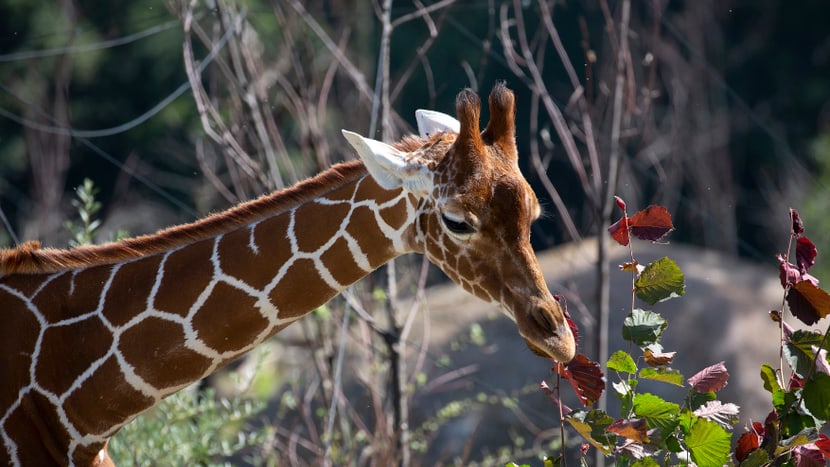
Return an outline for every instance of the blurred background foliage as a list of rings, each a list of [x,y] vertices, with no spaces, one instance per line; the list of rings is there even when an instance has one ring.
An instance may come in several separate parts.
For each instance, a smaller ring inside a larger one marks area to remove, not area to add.
[[[528,0],[398,0],[391,2],[388,77],[378,76],[384,2],[366,0],[178,1],[4,0],[0,10],[0,247],[35,238],[54,246],[66,246],[72,237],[64,222],[77,216],[71,201],[75,188],[89,178],[96,188],[101,224],[96,242],[111,240],[122,228],[135,235],[191,220],[302,179],[353,155],[340,134],[341,127],[390,141],[414,129],[414,109],[425,107],[453,114],[455,94],[467,85],[486,95],[495,80],[505,80],[518,96],[517,130],[522,166],[548,212],[533,228],[533,241],[539,250],[600,231],[596,194],[605,186],[611,137],[620,1]],[[770,264],[787,241],[787,207],[799,209],[819,252],[830,251],[830,195],[830,32],[826,26],[830,8],[826,1],[738,0],[702,1],[632,1],[625,74],[619,184],[616,190],[632,207],[658,203],[672,211],[678,231],[671,238]],[[548,97],[561,111],[579,152],[573,160],[542,101]],[[568,61],[554,49],[545,15],[552,19]],[[387,82],[389,102],[375,111],[378,82]],[[565,64],[572,66],[581,88],[576,91]],[[599,161],[591,161],[590,144],[596,145]],[[596,136],[587,135],[586,114]],[[209,61],[202,73],[193,68]]]
[[[632,126],[624,148],[629,157],[629,172],[623,171],[620,192],[628,199],[665,203],[678,219],[678,239],[767,262],[785,234],[768,221],[806,198],[817,199],[824,187],[827,145],[820,142],[828,126],[830,39],[823,20],[830,9],[823,1],[804,1],[797,9],[782,1],[656,2],[634,2],[632,16],[633,61],[643,69],[633,93],[651,92],[653,109],[637,108],[654,116]],[[0,230],[0,244],[11,245],[9,227],[21,238],[66,244],[61,221],[67,215],[71,190],[89,176],[99,188],[105,222],[116,212],[147,201],[154,207],[149,218],[127,227],[133,233],[149,232],[166,223],[186,221],[265,191],[261,184],[235,188],[234,197],[222,196],[208,184],[196,153],[207,139],[192,95],[186,91],[141,122],[107,136],[81,138],[39,128],[97,130],[117,127],[142,115],[188,80],[182,60],[182,4],[151,0],[114,2],[7,0],[0,8],[0,205],[9,225]],[[205,38],[219,39],[222,27],[218,17],[244,11],[244,34],[254,43],[264,78],[259,82],[286,160],[298,168],[279,172],[285,185],[350,156],[337,131],[343,126],[367,132],[371,105],[341,68],[331,71],[333,55],[289,2],[244,1],[237,4],[198,4],[195,10],[203,41],[194,40],[196,61],[206,56]],[[400,117],[390,138],[407,130],[416,108],[424,107],[451,112],[457,90],[472,85],[485,93],[495,79],[504,79],[519,93],[519,147],[527,152],[528,85],[507,66],[498,26],[502,1],[460,0],[433,13],[433,25],[411,20],[395,28],[390,44],[391,105]],[[559,33],[592,102],[599,102],[610,83],[599,79],[608,45],[602,2],[557,1],[552,10]],[[378,6],[363,0],[302,1],[306,13],[340,46],[372,87],[380,38]],[[582,235],[595,234],[596,222],[554,135],[547,173],[560,192]],[[557,58],[550,52],[542,74],[557,103],[568,113],[572,89]],[[540,249],[568,239],[554,213],[535,228],[535,241]],[[224,71],[212,64],[202,76],[211,96],[235,104],[221,88]],[[527,30],[537,30],[539,10],[533,2],[521,2]],[[420,3],[393,2],[392,19],[413,13]],[[247,122],[227,114],[232,132],[244,134]],[[221,147],[213,147],[214,168],[221,177]],[[303,112],[316,113],[314,126],[297,123]],[[808,224],[824,220],[820,210],[806,214]],[[302,101],[319,105],[315,112],[294,108]],[[422,56],[418,52],[428,39],[434,41]],[[244,149],[260,158],[256,143]],[[539,129],[551,128],[541,114]]]

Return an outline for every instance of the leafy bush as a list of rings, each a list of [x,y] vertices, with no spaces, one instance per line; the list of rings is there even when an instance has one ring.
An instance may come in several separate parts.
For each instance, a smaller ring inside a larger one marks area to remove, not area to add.
[[[624,215],[608,229],[613,239],[629,249],[630,259],[619,268],[632,274],[632,293],[631,310],[623,323],[622,336],[640,351],[635,354],[621,350],[614,352],[605,364],[606,372],[616,376],[610,386],[620,402],[620,413],[616,418],[603,411],[590,408],[606,388],[601,365],[580,354],[569,364],[555,363],[554,372],[571,383],[585,408],[573,411],[558,400],[559,388],[542,387],[559,407],[561,416],[585,441],[582,446],[582,465],[590,446],[613,458],[618,466],[688,465],[711,466],[731,465],[750,466],[820,466],[830,457],[830,439],[820,432],[830,418],[830,362],[828,356],[830,325],[823,333],[807,330],[795,330],[784,321],[784,307],[809,327],[830,314],[830,295],[819,287],[818,280],[807,272],[815,263],[817,249],[804,234],[804,228],[797,211],[790,210],[791,232],[786,254],[777,256],[783,293],[781,309],[770,312],[772,320],[778,323],[781,337],[780,360],[777,370],[770,364],[762,365],[760,373],[763,386],[770,393],[772,409],[764,422],[754,422],[738,438],[733,452],[732,446],[733,426],[738,422],[739,406],[718,400],[718,391],[728,383],[729,374],[723,362],[716,363],[687,378],[671,366],[677,354],[665,350],[660,339],[669,322],[655,310],[635,308],[635,298],[651,305],[684,295],[683,273],[668,256],[643,266],[636,260],[630,240],[631,234],[643,240],[658,241],[673,229],[670,214],[661,206],[652,206],[629,217],[624,201],[615,198]],[[644,380],[657,381],[687,389],[685,398],[673,402],[637,389]],[[557,465],[564,457],[564,444],[559,458],[546,460],[544,465]],[[795,248],[795,265],[791,262]]]

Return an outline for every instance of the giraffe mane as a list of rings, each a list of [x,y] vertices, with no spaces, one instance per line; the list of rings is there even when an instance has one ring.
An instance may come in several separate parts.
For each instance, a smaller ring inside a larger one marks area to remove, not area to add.
[[[0,249],[0,275],[51,273],[103,264],[112,264],[165,251],[219,234],[266,217],[283,212],[303,202],[321,195],[331,190],[331,186],[345,180],[352,180],[367,173],[362,162],[356,160],[335,165],[314,177],[305,180],[287,189],[270,193],[191,223],[166,228],[155,233],[100,245],[87,245],[70,249],[42,248],[39,241],[27,241],[12,249]],[[400,144],[408,147],[415,143],[406,138]]]

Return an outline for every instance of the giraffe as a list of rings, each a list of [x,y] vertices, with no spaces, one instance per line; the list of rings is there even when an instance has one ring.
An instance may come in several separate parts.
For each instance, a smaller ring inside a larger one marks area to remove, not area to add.
[[[0,349],[0,465],[113,465],[106,451],[107,441],[125,424],[164,398],[226,365],[391,259],[410,252],[422,253],[469,293],[500,306],[515,322],[528,347],[539,355],[564,362],[572,360],[576,344],[563,312],[548,290],[529,240],[531,222],[540,216],[539,202],[518,168],[515,140],[515,99],[513,93],[499,82],[489,96],[490,120],[480,132],[480,98],[467,88],[456,98],[456,117],[423,110],[416,114],[421,136],[408,136],[392,145],[342,131],[360,159],[340,164],[286,190],[269,194],[192,223],[113,243],[65,250],[44,248],[34,241],[0,252]]]

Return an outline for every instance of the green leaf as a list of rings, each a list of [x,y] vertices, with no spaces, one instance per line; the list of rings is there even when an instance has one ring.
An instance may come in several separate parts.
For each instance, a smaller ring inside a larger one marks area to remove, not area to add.
[[[797,375],[803,378],[809,373],[815,357],[815,353],[814,349],[818,349],[822,342],[823,338],[822,334],[803,330],[796,330],[790,337],[784,348],[785,357]]]
[[[778,382],[776,373],[774,369],[770,365],[765,363],[761,367],[760,375],[764,383],[764,387],[768,392],[773,393],[776,391],[782,390]]]
[[[661,465],[651,457],[646,457],[642,459],[635,462],[631,464],[631,467],[658,467]]]
[[[729,458],[731,443],[731,435],[718,424],[704,419],[698,418],[691,426],[688,433],[685,438],[685,443],[695,463],[702,466],[721,466],[727,463]]]
[[[684,385],[683,381],[684,377],[679,371],[669,368],[654,368],[648,367],[641,370],[640,369],[639,378],[653,380],[664,382],[678,386],[683,387]]]
[[[689,407],[691,410],[695,410],[710,401],[716,400],[718,395],[713,391],[702,393],[692,390],[690,390],[689,403]]]
[[[674,430],[678,423],[677,417],[680,412],[680,408],[678,404],[668,402],[659,397],[649,393],[635,395],[633,402],[633,409],[635,414],[639,417],[645,419],[650,428],[660,428],[664,435],[664,437],[669,433]]]
[[[674,261],[667,257],[665,257],[647,265],[638,278],[635,283],[635,293],[637,297],[651,305],[664,300],[681,296],[685,293],[685,286],[683,273]]]
[[[823,373],[816,373],[811,380],[805,382],[802,393],[805,405],[812,415],[817,418],[826,421],[830,419],[830,375]]]
[[[605,433],[605,429],[613,423],[614,419],[601,410],[592,410],[588,412],[580,411],[571,412],[565,419],[570,424],[592,445],[606,455],[610,453],[614,445],[615,436]]]
[[[632,342],[641,347],[647,346],[654,343],[658,342],[668,323],[662,316],[654,312],[640,309],[634,309],[625,319],[623,324],[622,333],[624,339]]]
[[[761,449],[756,449],[750,453],[744,461],[740,463],[740,467],[760,467],[769,465],[769,456],[765,450]]]
[[[609,370],[613,370],[630,374],[634,374],[638,371],[636,365],[632,357],[627,353],[621,350],[618,350],[610,357],[607,363],[607,367]]]

